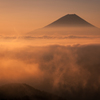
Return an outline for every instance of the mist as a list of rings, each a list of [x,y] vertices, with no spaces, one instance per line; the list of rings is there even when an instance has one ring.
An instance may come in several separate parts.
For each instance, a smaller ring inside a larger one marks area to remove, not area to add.
[[[0,85],[2,85],[10,83],[24,83],[34,87],[35,88],[39,90],[44,91],[55,94],[62,97],[66,99],[74,100],[76,99],[81,100],[79,99],[84,100],[92,99],[94,100],[95,96],[98,97],[100,93],[100,72],[99,74],[100,66],[100,60],[99,62],[100,56],[100,29],[95,27],[58,27],[60,28],[53,27],[55,28],[44,28],[33,31],[29,33],[24,34],[2,35],[0,37],[0,69]]]
[[[77,96],[77,92],[78,94],[80,91],[84,94],[88,92],[91,94],[91,93],[95,93],[98,91],[100,91],[100,72],[99,74],[100,66],[100,60],[99,62],[100,56],[100,45],[98,44],[79,44],[75,45],[57,45],[39,46],[27,45],[22,47],[22,46],[18,48],[18,47],[9,48],[5,46],[0,47],[0,84],[15,83],[26,83],[38,89],[56,94],[65,97],[70,98],[70,95]],[[68,93],[67,94],[67,95],[64,94]]]

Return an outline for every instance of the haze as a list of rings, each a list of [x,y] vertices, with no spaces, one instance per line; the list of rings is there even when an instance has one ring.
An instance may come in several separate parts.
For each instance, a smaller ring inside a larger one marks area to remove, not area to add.
[[[90,22],[94,25],[100,28],[100,9],[100,5],[99,7],[100,1],[98,0],[63,0],[41,0],[16,0],[0,0],[0,33],[5,34],[19,34],[26,33],[45,26],[66,14],[77,14],[81,16],[86,20]]]
[[[80,98],[80,100],[84,100],[83,98],[87,98],[85,100],[96,100],[92,99],[91,95],[96,99],[95,95],[96,96],[100,97],[100,39],[100,5],[99,7],[100,1],[98,0],[54,0],[56,1],[50,0],[0,0],[0,19],[1,17],[0,26],[0,86],[5,84],[12,83],[24,83],[32,86],[37,89],[55,94],[60,96],[65,99],[74,98],[70,100],[75,100],[76,97]]]

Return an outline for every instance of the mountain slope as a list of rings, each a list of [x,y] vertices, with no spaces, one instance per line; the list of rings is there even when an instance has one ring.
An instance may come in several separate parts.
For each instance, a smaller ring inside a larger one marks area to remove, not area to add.
[[[35,37],[52,35],[54,36],[61,35],[100,35],[100,29],[91,24],[80,17],[78,15],[74,14],[69,14],[65,16],[64,16],[50,24],[40,29],[35,30],[28,33],[27,33],[25,38],[27,39],[31,39]],[[46,37],[42,37],[44,38]]]
[[[61,18],[46,26],[45,28],[48,28],[51,27],[49,28],[54,27],[96,27],[94,26],[83,19],[77,15],[75,14],[69,14],[63,17],[61,17]]]
[[[15,83],[17,84],[10,84],[4,85],[0,87],[0,100],[61,100],[63,99],[55,95],[41,91],[38,90],[33,88],[33,87],[30,86],[26,84],[21,84]]]

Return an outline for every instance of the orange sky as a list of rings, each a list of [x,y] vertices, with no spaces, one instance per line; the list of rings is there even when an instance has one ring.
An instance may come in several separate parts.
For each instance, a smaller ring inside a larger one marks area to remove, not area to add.
[[[87,21],[96,26],[100,28],[100,0],[65,0],[30,0],[0,0],[0,33],[3,34],[7,33],[20,34],[29,32],[35,29],[43,27],[48,24],[67,14],[72,14],[74,13],[85,19]]]

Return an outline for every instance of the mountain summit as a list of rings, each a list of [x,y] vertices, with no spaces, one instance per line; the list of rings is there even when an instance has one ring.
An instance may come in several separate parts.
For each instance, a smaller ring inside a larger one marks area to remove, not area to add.
[[[31,38],[32,36],[36,36],[34,37],[43,35],[46,36],[51,35],[55,36],[60,35],[58,36],[63,35],[88,35],[86,34],[91,35],[100,35],[100,29],[86,21],[77,15],[75,14],[68,14],[64,16],[48,25],[44,27],[30,32],[26,34],[26,38]]]
[[[94,26],[83,19],[77,15],[75,14],[68,14],[64,16],[50,24],[45,27],[46,28],[51,28],[54,27],[52,28],[57,27],[96,27]]]

